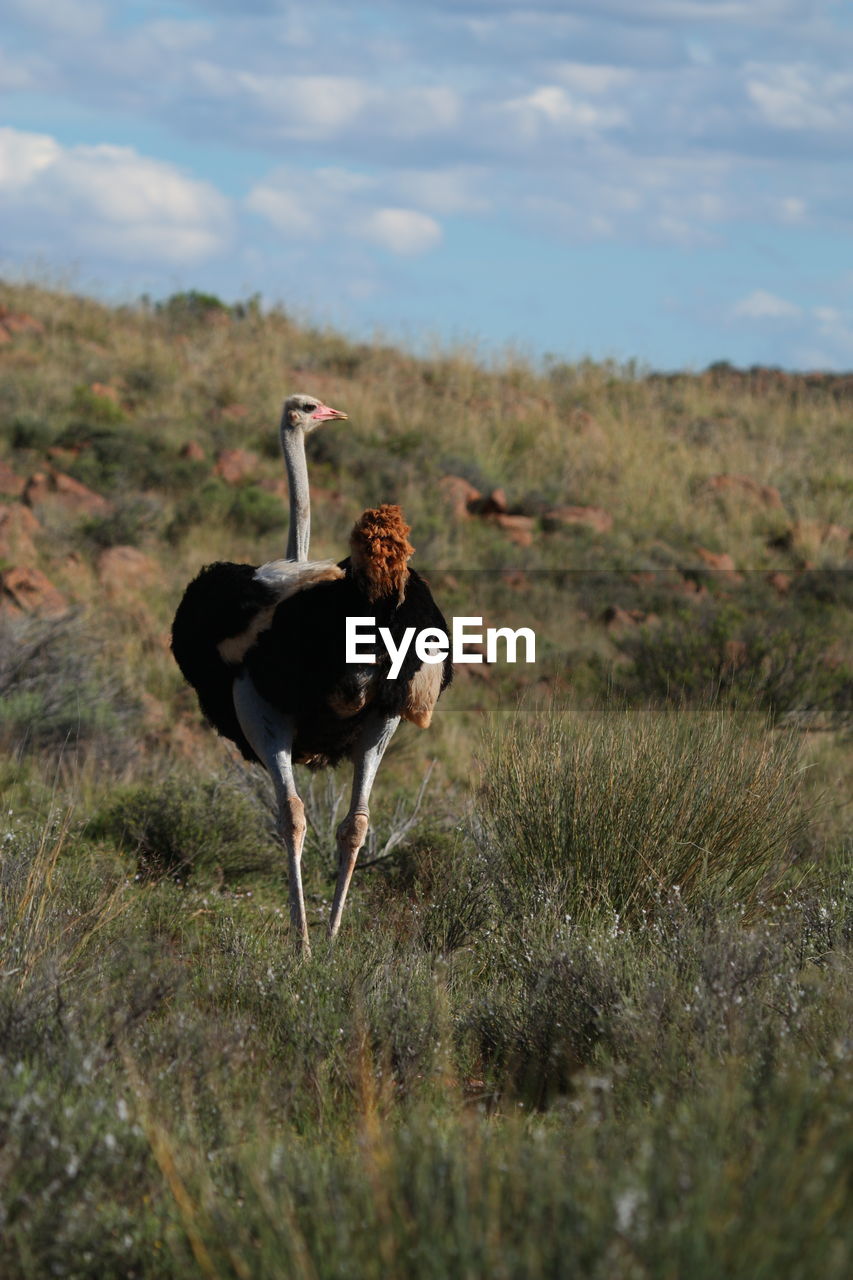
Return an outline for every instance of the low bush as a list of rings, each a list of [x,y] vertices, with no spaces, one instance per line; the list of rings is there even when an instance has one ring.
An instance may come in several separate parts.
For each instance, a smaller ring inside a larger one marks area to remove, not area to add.
[[[108,426],[122,424],[127,416],[119,403],[110,396],[98,393],[86,384],[79,384],[74,389],[71,399],[70,408],[73,413],[91,423]]]
[[[616,687],[635,701],[702,707],[714,700],[734,706],[758,707],[775,717],[788,716],[807,722],[818,719],[835,724],[848,723],[853,712],[853,674],[843,652],[832,652],[839,638],[840,617],[827,618],[827,606],[802,592],[802,607],[780,606],[750,610],[712,603],[704,608],[691,607],[653,627],[641,628],[618,641],[621,650],[630,660],[630,666],[616,671]],[[826,591],[833,591],[831,575],[826,575]],[[815,580],[815,590],[820,591],[823,574]],[[833,606],[842,602],[832,595],[829,602]]]
[[[207,523],[227,524],[237,533],[259,537],[284,527],[287,521],[287,508],[278,497],[252,484],[235,489],[215,477],[207,480],[201,487],[189,491],[178,502],[167,530],[167,538],[175,544],[194,527]]]
[[[134,751],[134,729],[138,707],[121,677],[103,659],[99,640],[79,616],[70,613],[55,619],[29,618],[0,618],[0,739],[5,747],[19,756],[38,751],[73,752],[109,760],[118,768]]]
[[[247,874],[272,870],[282,865],[280,848],[270,831],[264,813],[253,802],[247,791],[233,782],[214,777],[205,780],[193,775],[183,778],[173,776],[123,788],[91,823],[90,836],[111,838],[121,848],[135,855],[142,875],[154,877],[165,875],[183,882],[194,871],[203,869],[222,879],[231,881]]]
[[[193,289],[172,294],[169,298],[156,303],[156,313],[166,321],[171,328],[178,330],[208,321],[211,317],[218,316],[228,317],[230,309],[218,296]]]
[[[13,416],[5,430],[13,448],[44,451],[56,441],[59,431],[55,424],[46,418],[34,413],[23,412]]]
[[[206,470],[202,464],[178,458],[175,449],[153,434],[128,427],[121,430],[103,426],[92,426],[86,421],[73,421],[65,429],[58,440],[61,445],[80,448],[79,454],[67,466],[68,472],[76,479],[97,491],[111,494],[123,491],[137,493],[141,490],[160,489],[167,493],[177,493],[198,482]]]
[[[676,886],[688,902],[698,895],[719,895],[752,911],[762,894],[778,884],[793,857],[805,820],[797,798],[801,789],[794,738],[758,728],[745,717],[719,711],[687,713],[610,710],[585,714],[559,713],[537,717],[535,733],[528,717],[521,713],[488,737],[482,798],[490,864],[497,889],[506,907],[527,910],[553,902],[578,917],[602,910],[635,916]]]
[[[84,522],[81,529],[82,536],[95,548],[100,549],[126,545],[139,546],[159,533],[163,522],[163,505],[157,497],[144,495],[120,497],[114,503],[112,511],[105,515],[96,516]]]
[[[248,485],[235,490],[227,509],[227,519],[239,533],[256,536],[263,536],[277,529],[282,529],[287,521],[287,510],[280,498],[256,485]]]

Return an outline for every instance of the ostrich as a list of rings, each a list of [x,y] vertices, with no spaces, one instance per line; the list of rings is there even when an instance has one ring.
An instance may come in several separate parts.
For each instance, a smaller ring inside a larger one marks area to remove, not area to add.
[[[351,878],[368,829],[370,793],[384,753],[402,718],[428,728],[436,701],[453,676],[450,661],[422,663],[411,645],[395,679],[389,677],[389,656],[353,664],[345,661],[346,618],[370,616],[387,629],[398,647],[407,628],[448,628],[424,580],[407,564],[414,551],[400,507],[388,505],[364,512],[351,531],[351,555],[339,564],[303,560],[308,550],[307,470],[304,458],[304,433],[317,422],[345,416],[310,397],[297,395],[285,402],[280,433],[292,500],[287,559],[258,567],[223,563],[207,566],[189,586],[174,618],[172,650],[184,676],[196,690],[202,711],[219,733],[233,741],[247,759],[263,763],[275,787],[279,831],[288,856],[290,915],[297,944],[306,956],[310,950],[300,866],[307,821],[292,770],[295,762],[317,769],[349,758],[354,768],[350,808],[337,830],[338,873],[328,929],[330,939],[337,934]]]

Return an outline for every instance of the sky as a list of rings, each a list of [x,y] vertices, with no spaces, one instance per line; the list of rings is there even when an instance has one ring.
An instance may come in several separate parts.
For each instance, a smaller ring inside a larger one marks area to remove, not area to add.
[[[535,357],[632,360],[656,369],[701,368],[713,361],[847,370],[853,359],[853,3],[821,0],[381,0],[365,4],[276,0],[0,0],[0,272],[124,301],[196,287],[231,301],[255,294],[301,318],[426,350],[462,340],[487,356],[510,349]]]

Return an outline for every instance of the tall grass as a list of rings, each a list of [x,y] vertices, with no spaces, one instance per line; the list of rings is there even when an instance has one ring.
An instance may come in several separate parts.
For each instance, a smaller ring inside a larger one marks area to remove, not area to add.
[[[739,903],[752,912],[762,893],[771,893],[791,863],[805,820],[800,802],[801,782],[796,738],[757,725],[750,718],[724,711],[694,712],[609,710],[579,714],[552,709],[550,714],[518,715],[487,733],[482,797],[492,873],[502,893],[526,910],[554,896],[571,915],[586,916],[602,911],[636,915],[651,908],[655,899],[676,889],[687,902],[710,895]]]
[[[160,883],[134,884],[117,858],[86,847],[72,822],[19,819],[0,843],[3,893],[0,956],[0,1120],[5,1158],[0,1160],[0,1267],[4,1276],[253,1277],[436,1277],[450,1275],[698,1276],[844,1277],[851,1259],[846,1182],[851,1151],[850,1058],[844,1039],[852,1010],[844,943],[853,933],[843,904],[818,886],[815,897],[787,895],[750,926],[738,911],[671,900],[631,927],[605,919],[582,926],[550,908],[533,910],[520,930],[515,912],[494,902],[455,952],[435,950],[406,904],[450,913],[452,892],[430,864],[355,907],[344,947],[319,949],[308,967],[294,957],[273,900]],[[452,865],[456,886],[482,862],[471,848]]]

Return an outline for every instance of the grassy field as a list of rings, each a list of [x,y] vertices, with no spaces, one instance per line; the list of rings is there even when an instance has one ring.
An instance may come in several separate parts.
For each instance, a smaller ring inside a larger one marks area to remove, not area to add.
[[[461,350],[423,358],[296,325],[284,314],[188,294],[123,310],[35,286],[3,285],[0,305],[0,1275],[16,1277],[507,1277],[842,1280],[853,1270],[850,820],[853,598],[850,575],[852,380],[728,368],[664,378],[609,364],[480,360]],[[286,879],[267,780],[206,728],[168,650],[169,623],[184,586],[202,564],[220,558],[258,562],[283,554],[287,517],[276,428],[284,394],[312,391],[351,416],[309,437],[314,556],[344,556],[349,528],[363,506],[402,502],[417,554],[444,611],[537,630],[537,663],[463,668],[426,734],[404,725],[391,746],[374,792],[373,828],[334,949],[322,937],[334,881],[334,834],[349,776],[301,774],[309,820],[304,867],[315,955],[301,962],[289,938]]]

